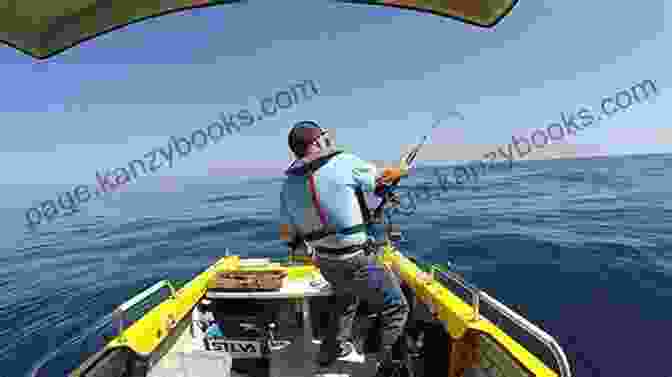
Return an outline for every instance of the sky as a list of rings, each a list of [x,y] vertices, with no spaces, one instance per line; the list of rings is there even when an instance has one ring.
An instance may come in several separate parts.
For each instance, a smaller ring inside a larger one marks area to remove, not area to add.
[[[581,106],[598,107],[601,99],[646,80],[654,80],[660,95],[567,139],[563,150],[606,155],[671,152],[672,135],[665,108],[670,108],[670,32],[663,27],[671,9],[660,0],[638,3],[601,0],[521,1],[497,27],[488,30],[431,14],[393,8],[319,1],[253,1],[200,9],[151,19],[99,37],[42,63],[8,47],[0,48],[0,122],[4,134],[0,151],[0,187],[15,184],[65,184],[94,183],[96,171],[124,166],[157,147],[168,145],[170,136],[186,136],[218,119],[219,112],[257,111],[257,101],[304,80],[314,80],[321,94],[188,156],[157,172],[164,179],[234,174],[278,172],[289,163],[286,136],[292,122],[309,118],[334,131],[337,143],[368,160],[392,161],[429,131],[434,120],[444,119],[432,133],[424,160],[467,160],[511,142],[512,135],[524,135],[560,120],[560,112],[572,112]],[[449,115],[458,111],[463,119]]]

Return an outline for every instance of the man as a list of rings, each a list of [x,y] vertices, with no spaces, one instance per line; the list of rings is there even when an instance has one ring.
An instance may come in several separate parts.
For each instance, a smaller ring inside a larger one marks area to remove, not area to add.
[[[289,134],[288,143],[296,158],[286,172],[287,177],[281,193],[281,209],[283,221],[281,225],[281,238],[289,242],[291,247],[303,246],[314,259],[322,274],[335,291],[336,312],[341,317],[330,322],[326,337],[322,342],[317,362],[324,367],[339,359],[346,359],[357,352],[351,341],[352,325],[360,299],[365,300],[371,310],[380,314],[382,325],[381,350],[378,356],[378,377],[388,376],[392,369],[391,350],[401,334],[407,319],[409,308],[397,277],[378,261],[377,256],[383,251],[381,245],[373,245],[369,233],[372,228],[367,222],[370,213],[364,198],[364,192],[381,192],[389,184],[408,174],[408,167],[385,168],[378,175],[376,167],[351,154],[336,149],[326,130],[310,120],[296,123]]]

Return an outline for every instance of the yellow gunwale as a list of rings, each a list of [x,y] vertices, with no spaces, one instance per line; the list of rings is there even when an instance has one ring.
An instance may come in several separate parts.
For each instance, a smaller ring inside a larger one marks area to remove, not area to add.
[[[524,368],[533,375],[539,377],[558,377],[557,373],[548,367],[538,358],[513,339],[482,315],[479,315],[479,319],[474,321],[474,311],[473,307],[454,294],[438,282],[431,280],[426,282],[418,278],[418,274],[422,272],[413,262],[391,247],[387,247],[382,261],[389,263],[405,282],[411,286],[419,300],[436,310],[438,318],[442,322],[453,339],[459,339],[463,337],[467,330],[472,329],[491,336]]]

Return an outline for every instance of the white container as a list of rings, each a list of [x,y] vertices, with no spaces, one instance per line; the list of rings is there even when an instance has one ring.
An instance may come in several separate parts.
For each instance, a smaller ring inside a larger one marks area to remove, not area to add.
[[[232,360],[230,354],[223,352],[218,352],[202,350],[194,350],[191,352],[175,352],[173,360],[169,363],[160,363],[151,370],[149,376],[154,377],[231,377],[231,372]]]
[[[266,266],[270,264],[270,258],[245,258],[239,260],[239,266],[242,267],[262,267]]]
[[[210,377],[214,376],[229,377],[231,376],[232,359],[230,354],[226,352],[218,352],[202,350],[195,350],[191,353],[182,353],[182,365],[185,372],[185,377]]]

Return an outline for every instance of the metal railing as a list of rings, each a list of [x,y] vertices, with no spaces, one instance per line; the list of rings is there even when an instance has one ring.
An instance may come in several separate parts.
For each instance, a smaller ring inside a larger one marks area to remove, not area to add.
[[[175,286],[182,287],[186,281],[173,283],[167,280],[158,282],[141,292],[118,307],[111,313],[106,315],[81,334],[75,336],[62,345],[55,351],[48,354],[33,365],[25,377],[45,377],[53,375],[55,370],[62,367],[57,363],[69,362],[77,358],[80,367],[87,365],[93,365],[103,358],[107,353],[104,349],[105,344],[114,338],[114,323],[118,324],[117,335],[121,341],[125,342],[123,334],[127,318],[127,312],[167,286],[170,290],[170,299],[178,298]],[[67,368],[78,368],[75,364]],[[102,337],[103,343],[97,343]],[[113,331],[104,333],[108,329]]]
[[[481,300],[487,303],[499,313],[510,320],[547,347],[551,351],[559,369],[561,377],[572,377],[570,366],[566,356],[561,347],[553,337],[512,310],[500,302],[490,296],[472,284],[465,281],[462,277],[455,273],[447,270],[438,265],[432,265],[431,270],[432,278],[438,281],[437,276],[455,282],[467,290],[471,295],[471,302],[474,313],[473,321],[477,321],[480,317],[479,310]]]
[[[128,311],[152,295],[156,293],[165,287],[169,288],[171,293],[170,295],[170,299],[176,299],[177,297],[176,291],[172,283],[168,280],[163,280],[158,282],[141,292],[122,304],[113,311],[112,314],[113,321],[118,322],[118,335],[121,342],[125,342],[124,332],[124,328],[127,317],[126,315]]]

